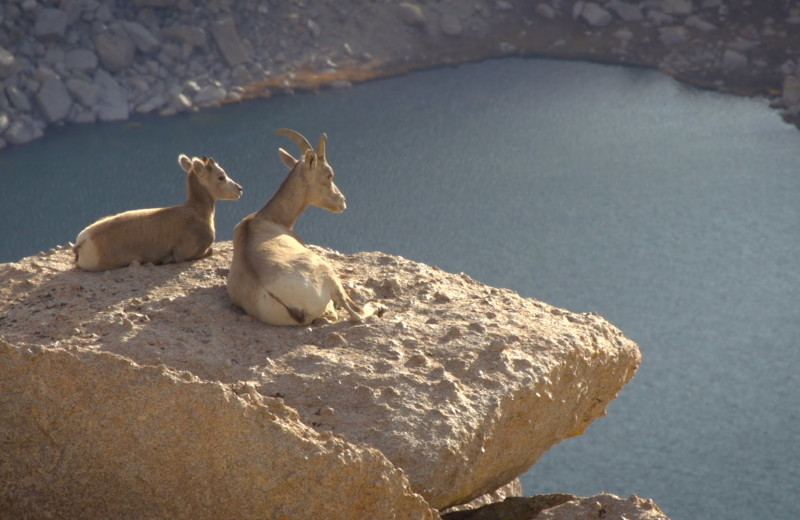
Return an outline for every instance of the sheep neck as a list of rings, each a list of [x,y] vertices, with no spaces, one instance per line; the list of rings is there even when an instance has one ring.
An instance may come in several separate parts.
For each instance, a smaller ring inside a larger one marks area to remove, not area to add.
[[[215,200],[205,187],[201,183],[195,174],[189,174],[187,177],[187,192],[188,194],[186,204],[190,206],[203,215],[213,219],[215,207]]]
[[[301,214],[308,206],[306,195],[307,189],[301,175],[297,174],[297,167],[289,174],[275,194],[256,215],[259,218],[280,224],[292,230],[295,223]]]

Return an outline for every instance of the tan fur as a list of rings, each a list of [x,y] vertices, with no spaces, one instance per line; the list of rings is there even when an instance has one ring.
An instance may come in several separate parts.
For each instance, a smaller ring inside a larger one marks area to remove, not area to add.
[[[227,176],[224,170],[212,158],[190,158],[182,153],[178,158],[178,162],[187,173],[187,200],[183,204],[162,208],[134,210],[103,218],[92,224],[79,233],[74,248],[76,264],[82,269],[94,271],[124,267],[134,262],[159,264],[197,259],[210,255],[215,237],[214,212],[216,200],[235,200],[241,196],[243,188]]]
[[[351,302],[334,270],[324,259],[303,245],[293,231],[294,224],[301,213],[311,204],[338,214],[346,208],[345,198],[333,182],[334,173],[325,156],[326,135],[321,136],[316,153],[305,138],[293,131],[282,129],[278,133],[288,136],[300,145],[303,156],[298,160],[283,149],[279,149],[280,158],[291,171],[278,191],[261,210],[243,219],[235,228],[233,260],[227,282],[227,291],[232,301],[257,319],[272,325],[306,325],[327,313],[336,319],[332,303],[347,311],[351,320],[360,321],[373,314],[381,314],[384,307],[368,304],[362,311]]]

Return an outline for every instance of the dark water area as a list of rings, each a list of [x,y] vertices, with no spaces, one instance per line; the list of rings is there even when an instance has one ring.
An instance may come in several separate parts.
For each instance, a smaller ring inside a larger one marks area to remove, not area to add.
[[[345,91],[250,102],[194,115],[58,129],[32,145],[0,151],[0,220],[0,260],[5,263],[72,240],[82,228],[102,216],[128,209],[176,204],[185,198],[184,173],[176,163],[178,153],[213,156],[245,190],[240,201],[217,203],[217,239],[231,239],[233,226],[270,197],[287,173],[276,152],[280,145],[295,153],[294,145],[274,130],[287,125],[315,140],[323,130],[328,133],[328,155],[349,205],[341,216],[312,208],[298,221],[297,232],[305,241],[344,251],[379,250],[418,260],[578,312],[597,311],[640,344],[644,361],[635,378],[585,434],[555,446],[522,478],[526,494],[563,491],[587,496],[602,491],[653,498],[672,519],[733,518],[793,518],[800,479],[800,150],[800,132],[785,124],[762,100],[738,98],[692,89],[651,71],[547,60],[505,60],[432,71],[360,85]]]

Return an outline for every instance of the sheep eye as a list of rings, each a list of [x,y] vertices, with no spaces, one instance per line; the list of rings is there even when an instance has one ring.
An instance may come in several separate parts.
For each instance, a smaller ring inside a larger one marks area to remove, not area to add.
[[[221,175],[221,176],[218,177],[219,182],[220,181],[222,181],[226,178],[225,177]]]

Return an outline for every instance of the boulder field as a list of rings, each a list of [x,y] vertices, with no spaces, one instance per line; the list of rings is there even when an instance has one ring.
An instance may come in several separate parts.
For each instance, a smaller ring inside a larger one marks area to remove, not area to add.
[[[124,120],[140,114],[171,115],[255,97],[323,88],[345,88],[352,83],[426,68],[507,56],[529,56],[575,59],[649,67],[702,87],[744,94],[769,94],[787,121],[800,122],[800,3],[741,0],[656,0],[595,2],[580,0],[478,0],[468,3],[454,0],[378,1],[359,0],[282,2],[278,0],[135,0],[126,2],[99,0],[8,0],[0,3],[0,148],[10,144],[22,144],[41,137],[48,126]]]
[[[229,301],[224,286],[232,251],[231,242],[216,243],[214,256],[194,262],[160,266],[140,265],[95,274],[74,268],[71,251],[66,246],[0,266],[0,471],[0,509],[14,517],[53,518],[437,518],[440,512],[502,488],[520,491],[516,479],[556,443],[585,431],[633,376],[642,358],[637,345],[599,315],[574,313],[417,262],[381,253],[344,254],[316,248],[336,269],[355,301],[378,300],[388,308],[385,314],[358,324],[346,321],[303,327],[272,328],[249,317]],[[651,502],[636,500],[643,515],[652,513]]]

